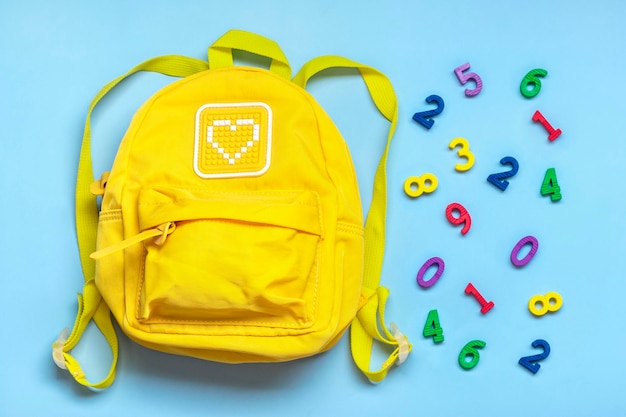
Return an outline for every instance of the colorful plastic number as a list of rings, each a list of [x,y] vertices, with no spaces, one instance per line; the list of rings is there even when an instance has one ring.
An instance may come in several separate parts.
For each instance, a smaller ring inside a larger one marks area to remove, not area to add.
[[[526,236],[519,240],[512,250],[510,257],[511,262],[517,267],[522,267],[529,263],[536,253],[538,249],[538,240],[533,236]],[[530,251],[521,259],[518,258],[519,253],[523,246],[530,243],[531,245]]]
[[[436,95],[430,95],[424,100],[428,103],[436,103],[437,107],[434,109],[415,113],[412,118],[427,129],[429,129],[433,126],[434,122],[431,117],[438,115],[443,111],[444,107],[444,101],[440,96]]]
[[[481,79],[476,73],[472,72],[464,73],[471,68],[469,63],[465,63],[454,70],[454,72],[462,85],[464,85],[470,80],[474,81],[476,85],[474,89],[466,89],[464,94],[468,97],[472,97],[475,96],[481,92],[483,84]]]
[[[549,195],[551,197],[551,201],[555,202],[561,200],[562,196],[561,193],[561,189],[557,181],[556,172],[554,168],[548,168],[544,177],[540,192],[541,192],[541,195],[545,196]]]
[[[549,312],[555,312],[559,310],[562,306],[563,302],[562,298],[560,294],[556,292],[549,292],[544,295],[535,295],[529,300],[528,305],[529,310],[533,315],[538,316],[542,316]]]
[[[545,77],[548,73],[546,70],[539,68],[530,71],[526,74],[522,81],[520,85],[520,91],[523,96],[527,98],[533,98],[538,94],[541,89],[541,82],[539,77]]]
[[[486,343],[481,340],[472,340],[465,345],[461,351],[458,358],[459,365],[465,370],[469,370],[475,367],[478,363],[480,359],[480,355],[477,349],[481,349],[485,347]]]
[[[539,110],[536,110],[532,117],[532,121],[541,123],[547,131],[549,135],[548,136],[548,141],[553,141],[560,136],[562,132],[560,128],[554,129],[552,126],[545,118]]]
[[[503,191],[508,187],[509,183],[506,179],[512,177],[517,174],[519,169],[519,165],[518,161],[514,157],[506,156],[499,161],[503,165],[511,165],[511,170],[492,174],[488,176],[487,180],[492,184],[497,187],[502,191]]]
[[[437,189],[438,183],[437,177],[431,173],[426,173],[419,176],[413,176],[409,177],[405,180],[404,187],[404,191],[409,197],[416,198],[420,196],[424,193],[431,193]]]
[[[465,293],[469,295],[473,295],[478,302],[480,303],[481,307],[480,313],[485,314],[491,310],[496,304],[492,301],[487,301],[474,286],[471,282],[467,284],[465,289]]]
[[[467,160],[467,162],[463,164],[456,164],[454,168],[458,171],[466,171],[470,169],[473,165],[475,160],[474,155],[469,149],[469,144],[466,139],[461,137],[457,137],[452,140],[449,144],[449,148],[453,149],[459,146],[461,147],[457,152],[458,156]]]
[[[461,234],[464,235],[470,230],[471,226],[471,217],[465,207],[458,203],[454,202],[449,204],[446,208],[446,216],[449,222],[455,225],[463,225],[463,228],[461,230]],[[455,217],[454,214],[455,211],[459,213],[459,217]]]
[[[436,309],[429,311],[423,331],[423,337],[433,337],[433,343],[440,343],[444,341],[443,329],[440,324],[438,313]]]
[[[432,257],[424,263],[417,273],[417,278],[416,278],[418,285],[424,288],[428,288],[434,285],[439,279],[443,273],[445,268],[445,263],[441,258],[437,257]],[[427,270],[433,265],[437,265],[437,270],[435,273],[428,281],[424,280],[424,276]]]
[[[541,366],[538,362],[548,357],[550,353],[550,346],[547,341],[542,339],[538,339],[532,342],[532,346],[535,348],[542,348],[543,352],[539,354],[528,356],[523,357],[519,359],[519,364],[523,366],[535,375]]]

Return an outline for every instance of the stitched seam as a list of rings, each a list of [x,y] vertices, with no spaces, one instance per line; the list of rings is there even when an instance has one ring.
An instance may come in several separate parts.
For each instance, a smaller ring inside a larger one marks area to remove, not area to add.
[[[164,202],[143,202],[138,204],[141,206],[152,206],[167,205],[173,203],[177,203],[181,202],[190,201],[194,202],[200,200],[185,198],[181,198],[179,199],[175,199]],[[319,207],[319,203],[317,204],[305,202],[294,202],[292,203],[279,203],[273,204],[277,206],[280,205],[286,206],[294,205],[300,205],[312,207]],[[216,198],[204,198],[200,201],[217,201],[222,199]],[[243,198],[241,201],[246,202]]]
[[[147,258],[147,251],[144,250],[140,261],[140,265],[138,285],[136,304],[136,313],[135,315],[137,320],[140,321],[145,320],[140,316],[141,310],[141,303],[142,295],[144,291],[145,287],[144,285],[145,281],[145,266]]]
[[[348,223],[338,222],[337,223],[337,231],[352,234],[361,237],[364,235],[364,228],[361,226],[356,225]]]
[[[251,196],[257,197],[270,196],[297,196],[303,193],[296,191],[269,191],[247,192],[212,191],[209,191],[205,189],[187,188],[180,188],[180,190],[187,191],[196,192],[204,194],[212,194],[216,196],[203,196],[201,200],[210,201],[219,200],[221,196],[236,196],[241,197],[236,200],[246,201],[244,197]],[[192,201],[196,201],[198,200],[187,198],[177,198],[177,199],[165,201],[154,201],[140,202],[139,205],[155,205],[170,204],[173,202]],[[315,206],[314,204],[309,202],[297,201],[296,204]],[[314,191],[313,193],[316,199],[319,207],[319,196]],[[286,203],[276,202],[276,204],[293,204],[291,203]]]
[[[102,222],[121,221],[122,219],[122,210],[120,209],[110,211],[100,212],[99,217],[99,221]]]
[[[321,250],[320,249],[322,243],[322,239],[318,239],[318,242],[316,250],[315,264],[315,282],[313,294],[313,313],[310,319],[310,322],[314,322],[318,311],[318,299],[319,279]]]

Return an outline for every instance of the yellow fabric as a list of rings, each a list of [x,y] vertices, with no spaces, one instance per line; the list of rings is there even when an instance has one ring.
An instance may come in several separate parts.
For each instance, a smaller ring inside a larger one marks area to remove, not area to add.
[[[375,174],[373,195],[365,227],[365,263],[363,283],[365,300],[351,327],[351,345],[353,357],[360,370],[373,382],[380,382],[386,375],[391,365],[395,364],[401,349],[397,341],[387,328],[384,319],[384,312],[388,291],[384,288],[378,288],[382,271],[385,243],[386,199],[386,164],[390,145],[396,125],[398,112],[397,101],[391,82],[381,73],[373,68],[342,57],[334,56],[323,56],[314,59],[305,64],[292,81],[304,88],[311,77],[325,69],[341,67],[358,69],[366,84],[373,100],[378,109],[391,123],[386,145]],[[396,348],[378,371],[370,371],[370,361],[373,344],[373,338]],[[381,335],[379,328],[383,330],[385,335]],[[408,345],[409,352],[413,346]]]
[[[358,309],[363,265],[363,221],[355,174],[345,142],[328,116],[305,90],[270,71],[244,67],[227,67],[202,72],[169,85],[149,99],[136,114],[120,146],[103,195],[98,233],[96,285],[126,334],[141,344],[160,350],[226,362],[283,361],[312,355],[331,348],[350,324]],[[166,222],[176,222],[176,228],[161,246],[152,241],[150,229]]]
[[[175,55],[152,58],[138,65],[125,74],[121,75],[104,86],[94,98],[89,106],[80,153],[76,190],[76,224],[81,262],[85,280],[93,279],[95,264],[88,256],[96,249],[96,235],[98,219],[98,212],[96,200],[89,190],[94,179],[91,155],[91,131],[90,124],[92,112],[99,101],[112,89],[126,78],[138,72],[144,71],[155,72],[176,77],[185,77],[208,69],[208,63],[201,60]]]
[[[334,346],[351,323],[353,354],[357,364],[373,382],[383,378],[391,364],[407,355],[406,338],[394,327],[390,333],[383,321],[387,290],[378,286],[383,259],[386,200],[386,159],[397,118],[397,104],[390,81],[375,69],[338,57],[323,57],[309,62],[291,82],[289,64],[277,44],[265,38],[242,31],[230,31],[209,48],[209,62],[177,56],[160,57],[145,62],[107,84],[92,101],[88,113],[79,166],[76,197],[77,234],[86,283],[74,329],[67,340],[54,343],[53,356],[80,384],[101,389],[113,382],[117,357],[117,340],[110,313],[129,337],[145,346],[162,351],[229,363],[284,361],[314,355]],[[358,67],[379,110],[391,123],[388,140],[375,177],[374,194],[365,229],[356,178],[345,141],[327,114],[303,87],[313,74],[332,66]],[[153,71],[184,78],[160,90],[137,111],[121,144],[109,175],[94,186],[90,151],[90,117],[95,106],[104,95],[125,78],[139,71]],[[114,354],[111,369],[105,380],[91,384],[70,352],[92,318],[104,335]],[[245,50],[271,59],[270,70],[232,66],[232,49]],[[372,337],[397,348],[379,371],[369,371]],[[93,191],[103,197],[99,214]]]
[[[95,269],[95,263],[89,256],[96,248],[96,240],[98,225],[98,210],[95,196],[91,192],[92,185],[94,178],[92,167],[90,139],[91,135],[90,125],[91,115],[96,105],[109,91],[126,78],[137,72],[144,71],[156,72],[175,77],[184,77],[208,69],[208,63],[196,59],[173,55],[154,58],[137,65],[127,73],[115,79],[103,87],[90,104],[87,116],[81,149],[78,169],[76,191],[76,229],[82,266],[85,282],[84,295],[79,297],[79,309],[76,321],[71,334],[63,346],[63,352],[69,372],[80,384],[99,389],[108,387],[114,379],[118,353],[118,347],[117,336],[113,327],[108,306],[103,302],[94,283]],[[113,358],[110,370],[104,380],[93,384],[87,380],[77,361],[69,353],[79,340],[88,323],[92,318],[105,337],[112,350]]]

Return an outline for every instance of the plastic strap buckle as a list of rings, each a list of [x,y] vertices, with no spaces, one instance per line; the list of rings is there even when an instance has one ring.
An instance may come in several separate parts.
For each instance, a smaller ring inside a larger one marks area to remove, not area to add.
[[[407,336],[402,333],[401,332],[395,323],[391,322],[390,325],[390,329],[394,338],[398,345],[398,357],[396,363],[397,366],[400,366],[406,360],[409,355],[410,350],[409,348],[409,344]]]
[[[67,327],[62,330],[57,339],[52,345],[52,357],[55,364],[61,369],[67,370],[65,362],[63,349],[66,342],[70,335],[70,331]]]

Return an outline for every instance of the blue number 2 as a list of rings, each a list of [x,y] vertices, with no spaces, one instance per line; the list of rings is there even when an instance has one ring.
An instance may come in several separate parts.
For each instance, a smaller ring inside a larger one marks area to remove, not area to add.
[[[518,161],[514,157],[506,156],[499,161],[503,165],[511,165],[511,170],[492,174],[488,176],[487,180],[498,188],[503,191],[508,187],[509,183],[505,178],[510,178],[517,174],[519,167]]]
[[[430,95],[424,100],[428,103],[437,103],[437,108],[430,110],[415,113],[412,118],[426,128],[429,129],[433,126],[434,122],[435,121],[430,118],[439,114],[443,111],[444,107],[444,101],[440,96],[436,95]]]
[[[528,356],[523,357],[519,359],[519,364],[523,366],[533,373],[536,373],[539,369],[541,365],[537,362],[547,358],[550,353],[550,345],[544,339],[538,339],[532,342],[532,346],[536,348],[541,347],[544,351],[540,354]]]

